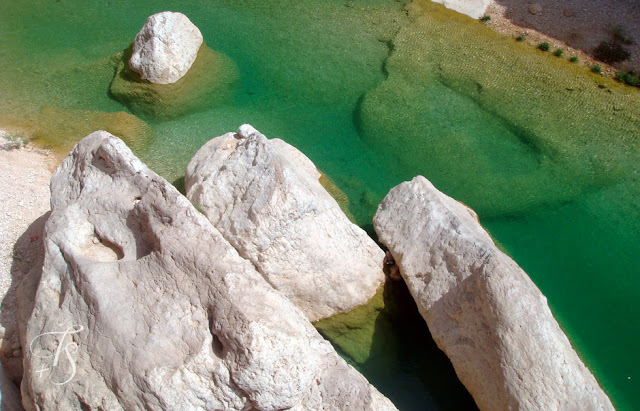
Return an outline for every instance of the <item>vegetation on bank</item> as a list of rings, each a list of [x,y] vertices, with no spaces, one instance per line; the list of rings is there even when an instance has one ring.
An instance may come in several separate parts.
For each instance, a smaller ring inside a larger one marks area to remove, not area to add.
[[[627,60],[632,55],[623,45],[628,45],[635,44],[635,40],[629,36],[627,32],[624,28],[618,26],[612,29],[612,41],[603,41],[593,50],[593,54],[596,59],[607,64],[615,64]],[[636,75],[634,71],[619,70],[615,75],[615,79],[619,82],[634,87],[640,87],[640,76]],[[536,47],[543,52],[551,51],[551,45],[547,41],[538,43]],[[600,64],[596,63],[589,66],[591,72],[598,74],[603,74],[603,69]],[[552,55],[560,58],[565,54],[563,48],[556,48]],[[567,59],[572,63],[577,63],[580,61],[578,56],[573,55]],[[517,35],[514,40],[521,42],[526,40],[525,35]],[[484,22],[490,20],[490,16],[484,16],[478,20]]]

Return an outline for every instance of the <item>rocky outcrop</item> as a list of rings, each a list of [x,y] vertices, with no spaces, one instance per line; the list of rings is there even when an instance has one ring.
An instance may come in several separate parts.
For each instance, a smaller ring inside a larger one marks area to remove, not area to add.
[[[140,74],[142,78],[156,84],[170,84],[175,82],[185,75],[197,57],[199,49],[203,42],[203,37],[199,29],[182,13],[165,11],[153,15],[148,18],[140,31],[136,36],[133,46],[133,52],[129,61],[129,67],[134,71]]]
[[[335,409],[393,410],[393,405],[335,353],[330,344],[321,338],[299,309],[266,283],[250,262],[244,260],[200,212],[170,184],[147,168],[120,140],[100,130],[81,140],[51,179],[51,214],[45,227],[45,259],[42,271],[28,274],[18,290],[19,311],[22,315],[21,337],[25,370],[22,386],[23,403],[28,410],[41,409],[175,410],[184,409],[230,410]]]
[[[485,13],[487,7],[491,4],[492,0],[431,0],[435,2],[443,4],[447,8],[469,16],[476,19],[482,17]]]
[[[575,352],[550,311],[546,299],[524,271],[512,260],[497,248],[488,234],[481,226],[472,210],[440,192],[425,177],[419,176],[392,189],[379,207],[374,220],[374,227],[380,239],[390,250],[438,346],[448,355],[460,379],[482,410],[505,410],[510,409],[533,410],[551,409],[558,410],[613,410],[612,404]]]
[[[372,297],[384,279],[382,268],[384,253],[364,231],[349,221],[336,202],[318,182],[320,175],[313,163],[298,150],[279,139],[268,139],[247,124],[234,133],[229,133],[211,140],[201,148],[188,165],[185,178],[187,196],[206,216],[243,257],[249,260],[271,285],[285,295],[313,321],[362,305]]]

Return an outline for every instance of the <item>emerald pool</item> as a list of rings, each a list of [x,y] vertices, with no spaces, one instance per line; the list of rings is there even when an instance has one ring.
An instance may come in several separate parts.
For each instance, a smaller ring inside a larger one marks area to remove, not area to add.
[[[420,173],[429,178],[439,189],[474,208],[498,244],[521,265],[547,297],[553,312],[582,358],[620,411],[640,408],[640,355],[637,342],[640,335],[640,182],[640,91],[625,86],[495,33],[479,23],[426,1],[365,0],[215,0],[126,2],[111,0],[3,0],[0,4],[0,127],[21,130],[45,144],[64,151],[91,131],[102,128],[124,138],[140,158],[169,181],[178,182],[189,159],[204,142],[248,122],[270,138],[279,137],[299,148],[346,194],[354,220],[372,234],[371,218],[388,189]],[[207,46],[236,62],[239,78],[228,98],[213,105],[166,121],[137,115],[111,97],[108,91],[122,53],[150,14],[166,10],[183,12],[201,29]],[[402,410],[439,409],[473,409],[473,403],[432,341],[401,285],[389,287],[385,299],[404,301],[387,322],[376,323],[370,359],[353,363]]]

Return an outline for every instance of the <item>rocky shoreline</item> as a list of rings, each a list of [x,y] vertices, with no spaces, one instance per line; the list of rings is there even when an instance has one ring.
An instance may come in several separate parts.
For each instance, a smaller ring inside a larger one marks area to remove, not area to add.
[[[12,188],[3,204],[3,252],[11,248],[2,265],[2,362],[8,378],[21,382],[22,405],[27,409],[340,409],[393,410],[393,404],[336,353],[309,323],[366,304],[383,283],[384,252],[358,227],[352,223],[318,181],[321,174],[304,154],[280,140],[270,140],[248,125],[208,142],[187,167],[185,197],[133,155],[123,141],[101,130],[82,139],[51,179],[51,214],[35,220],[49,210],[46,190],[53,157],[1,138],[5,185]],[[374,225],[383,244],[388,247],[438,345],[450,357],[457,373],[481,409],[613,409],[609,399],[575,353],[551,313],[542,294],[518,265],[497,249],[470,210],[445,196],[421,176],[392,190],[380,207]],[[12,386],[2,385],[2,407],[19,409]],[[27,214],[12,215],[7,210],[28,210]],[[65,358],[57,363],[63,346]]]
[[[390,410],[396,407],[342,359],[308,322],[318,316],[308,309],[349,282],[350,273],[333,273],[338,279],[323,285],[322,267],[291,275],[288,283],[314,287],[322,292],[287,293],[261,266],[265,258],[250,259],[247,246],[238,246],[256,236],[243,237],[241,225],[298,220],[285,208],[267,204],[281,197],[300,205],[306,193],[290,181],[241,178],[230,185],[243,196],[224,205],[231,196],[201,183],[209,178],[225,187],[218,170],[258,172],[255,177],[298,173],[311,181],[320,177],[312,163],[292,147],[279,150],[279,160],[240,151],[239,169],[219,158],[233,153],[240,144],[270,141],[246,124],[236,132],[214,139],[203,153],[220,152],[214,155],[198,154],[188,170],[188,190],[197,189],[201,209],[197,209],[177,190],[138,160],[120,139],[99,130],[80,141],[51,178],[51,211],[43,234],[45,262],[33,264],[17,286],[17,328],[24,367],[4,361],[9,374],[21,375],[22,404],[28,409],[186,409],[353,409]],[[585,409],[613,409],[610,402],[576,355],[548,309],[545,298],[516,264],[494,246],[471,210],[438,192],[423,176],[394,188],[379,207],[374,223],[382,242],[389,248],[437,343],[449,356],[459,376],[481,409],[538,409],[559,404],[559,409],[579,405]],[[306,231],[314,224],[308,220],[280,238],[296,238],[302,232],[314,245],[290,244],[300,257],[283,263],[306,266],[317,250],[336,251],[331,238]],[[238,227],[230,219],[228,230],[212,212],[228,213],[230,203],[250,206],[247,223],[236,210]],[[280,250],[279,245],[257,242],[261,251]],[[64,347],[65,359],[49,367],[60,347]],[[346,259],[358,259],[367,249],[356,247]],[[384,255],[381,250],[377,260],[379,273],[383,271]],[[322,224],[328,231],[340,224],[330,220]],[[351,287],[366,286],[366,279],[357,279]],[[332,213],[343,213],[331,198]],[[277,194],[279,185],[291,190],[285,195]],[[291,301],[307,312],[306,316]]]

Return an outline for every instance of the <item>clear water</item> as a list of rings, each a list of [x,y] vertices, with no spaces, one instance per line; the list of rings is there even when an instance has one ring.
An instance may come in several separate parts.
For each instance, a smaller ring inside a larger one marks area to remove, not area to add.
[[[473,207],[496,240],[528,273],[549,299],[549,305],[580,354],[620,410],[640,407],[640,356],[637,342],[640,335],[640,267],[640,217],[638,173],[640,122],[640,93],[589,73],[585,69],[494,34],[478,23],[421,0],[408,5],[392,0],[336,0],[280,1],[219,0],[130,2],[67,0],[3,0],[0,8],[0,126],[21,128],[53,146],[67,148],[94,129],[105,128],[126,138],[140,157],[171,182],[180,178],[189,159],[204,142],[248,122],[268,136],[282,138],[305,152],[348,196],[350,210],[360,225],[371,232],[371,215],[390,187],[421,173],[445,192]],[[231,99],[209,109],[164,122],[123,114],[105,114],[128,110],[107,94],[120,54],[129,44],[149,14],[165,10],[182,11],[200,28],[208,46],[234,60],[241,74]],[[356,366],[403,409],[461,409],[473,407],[445,361],[440,357],[418,317],[391,331],[399,349]]]

